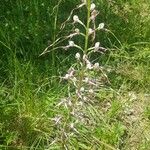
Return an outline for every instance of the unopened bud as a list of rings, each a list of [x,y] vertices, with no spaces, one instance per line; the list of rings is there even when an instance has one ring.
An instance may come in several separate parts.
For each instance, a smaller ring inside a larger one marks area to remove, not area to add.
[[[80,32],[81,31],[77,28],[76,27],[75,32],[79,34]]]
[[[99,63],[95,63],[93,67],[95,68],[93,69],[98,69],[99,67]]]
[[[81,87],[80,90],[80,92],[84,92],[85,88],[84,90],[84,87]]]
[[[79,17],[76,15],[74,15],[73,18],[74,22],[79,22]]]
[[[91,63],[88,63],[86,67],[87,69],[91,70],[93,68]]]
[[[78,53],[76,53],[75,57],[78,61],[80,58],[80,54]]]
[[[89,29],[89,33],[88,31],[89,35],[93,33],[93,31],[90,27]]]
[[[96,42],[94,48],[96,52],[99,48],[100,44],[100,43],[101,42]]]
[[[89,93],[93,94],[94,92],[92,88],[91,90],[90,88]]]
[[[99,30],[103,29],[105,24],[104,23],[100,23],[98,27],[98,31]]]
[[[93,3],[92,2],[90,9],[90,11],[93,11],[95,9],[96,5]]]
[[[69,41],[69,46],[72,47],[75,45],[74,42],[75,41]]]

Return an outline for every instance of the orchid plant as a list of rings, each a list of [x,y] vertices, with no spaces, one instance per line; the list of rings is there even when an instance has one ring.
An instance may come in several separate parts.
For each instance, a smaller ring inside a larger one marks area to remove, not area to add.
[[[60,114],[58,113],[52,120],[54,124],[58,131],[58,132],[52,144],[57,143],[61,143],[63,149],[69,149],[69,142],[71,138],[78,138],[80,131],[78,130],[78,126],[83,126],[85,127],[92,123],[88,111],[88,107],[95,104],[97,100],[97,94],[100,88],[104,86],[104,78],[108,83],[109,81],[102,66],[97,62],[90,60],[91,55],[94,53],[104,53],[107,49],[101,46],[99,41],[94,42],[96,37],[96,33],[102,30],[106,31],[104,23],[100,23],[96,28],[95,20],[99,13],[96,9],[96,5],[89,0],[82,0],[81,4],[77,6],[78,10],[84,7],[87,9],[87,19],[86,24],[82,22],[79,16],[75,14],[76,15],[71,14],[72,18],[72,23],[74,27],[74,32],[67,36],[63,39],[59,38],[42,53],[43,54],[48,53],[48,48],[61,42],[61,41],[68,40],[68,45],[56,47],[55,49],[60,48],[67,50],[70,48],[75,48],[79,50],[75,55],[76,63],[72,65],[64,76],[59,78],[67,81],[68,85],[68,95],[60,100],[56,107],[65,110]],[[80,36],[84,37],[84,46],[77,45],[73,40],[75,36]],[[85,32],[81,32],[79,28],[81,26],[84,28]],[[90,46],[89,46],[91,42],[89,43],[90,40],[94,43]]]

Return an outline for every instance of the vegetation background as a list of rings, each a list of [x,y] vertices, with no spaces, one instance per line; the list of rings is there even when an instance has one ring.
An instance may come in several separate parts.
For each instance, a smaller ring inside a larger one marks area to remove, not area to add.
[[[0,11],[0,149],[12,150],[41,149],[62,149],[57,145],[51,146],[51,139],[56,131],[51,126],[50,120],[59,110],[54,109],[55,104],[61,97],[65,96],[66,89],[66,85],[60,82],[59,76],[64,74],[70,66],[75,60],[74,55],[76,52],[72,50],[67,52],[62,50],[54,51],[46,54],[40,57],[39,56],[49,44],[56,40],[56,35],[59,33],[61,24],[66,20],[72,9],[81,2],[78,0],[32,0],[28,1],[20,0],[0,0]],[[104,22],[107,29],[111,30],[113,34],[105,33],[101,33],[96,36],[101,42],[102,45],[110,50],[104,55],[99,55],[99,62],[105,67],[111,70],[108,74],[111,84],[110,86],[113,90],[109,92],[103,89],[100,94],[100,102],[101,110],[108,109],[96,118],[101,118],[92,132],[93,138],[87,139],[81,138],[73,141],[71,149],[99,149],[142,150],[146,150],[150,149],[150,86],[150,0],[95,0],[94,2],[100,12],[97,22]],[[64,35],[70,32],[70,25],[67,25],[62,34]],[[98,148],[93,143],[97,140],[102,141]],[[80,17],[85,20],[85,12],[80,11]],[[107,108],[107,104],[110,104],[110,108]],[[89,135],[83,131],[82,134]]]

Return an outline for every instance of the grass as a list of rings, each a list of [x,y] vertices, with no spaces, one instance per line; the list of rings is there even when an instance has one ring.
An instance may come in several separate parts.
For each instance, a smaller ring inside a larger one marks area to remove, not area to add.
[[[55,40],[60,28],[61,23],[68,17],[69,13],[79,1],[36,1],[38,0],[28,1],[16,0],[16,4],[11,0],[7,1],[5,0],[0,11],[1,22],[0,31],[0,111],[0,149],[9,150],[20,150],[35,149],[39,150],[62,149],[61,144],[57,142],[53,144],[54,138],[59,132],[53,125],[52,119],[57,114],[66,114],[65,110],[57,107],[56,106],[60,99],[66,96],[67,92],[67,88],[65,83],[60,81],[59,76],[64,74],[71,64],[75,63],[74,55],[75,51],[66,52],[59,50],[52,53],[48,53],[40,58],[39,55],[47,46]],[[82,123],[78,124],[79,135],[75,135],[68,141],[69,149],[92,149],[109,150],[114,149],[126,150],[131,149],[144,150],[148,150],[150,145],[150,109],[149,105],[150,95],[149,91],[150,87],[150,22],[149,11],[150,4],[148,0],[112,1],[97,0],[96,3],[100,13],[97,22],[105,22],[107,28],[111,30],[113,34],[109,33],[102,33],[97,35],[97,39],[101,41],[101,44],[110,50],[104,55],[100,55],[98,59],[94,56],[105,67],[111,84],[106,86],[105,88],[101,88],[97,96],[99,101],[94,105],[89,106],[85,109],[86,113],[90,116],[89,126],[85,127]],[[67,25],[62,34],[68,33],[71,26]],[[84,11],[81,18],[86,19]],[[59,6],[53,9],[55,5]]]

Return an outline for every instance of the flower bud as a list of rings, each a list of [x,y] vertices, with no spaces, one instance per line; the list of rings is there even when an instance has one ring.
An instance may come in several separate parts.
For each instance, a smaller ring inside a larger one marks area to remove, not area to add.
[[[69,46],[72,47],[75,45],[74,42],[75,41],[69,41]]]
[[[93,2],[90,7],[90,11],[93,11],[95,8],[96,6]]]
[[[94,69],[98,69],[99,67],[99,63],[95,63],[93,67]]]
[[[84,96],[83,99],[85,101],[88,99]]]
[[[84,92],[85,88],[84,90],[84,87],[81,87],[80,90],[80,92]]]
[[[76,27],[75,31],[78,35],[80,32],[81,31],[77,28]]]
[[[71,75],[67,74],[63,77],[63,79],[67,79],[66,80],[70,78],[70,76]]]
[[[87,69],[91,70],[93,68],[91,63],[88,63],[86,67]]]
[[[95,51],[98,51],[100,44],[100,42],[96,42],[94,48]]]
[[[74,15],[73,18],[74,22],[79,22],[79,17],[76,15]]]
[[[87,76],[85,79],[86,84],[87,82],[88,84],[89,79]]]
[[[89,93],[93,94],[94,92],[92,88],[91,90],[90,88]]]
[[[105,24],[104,23],[100,23],[98,27],[98,31],[99,30],[103,29]]]
[[[89,35],[93,33],[93,31],[90,27],[88,32],[89,34]]]
[[[78,61],[80,58],[80,54],[78,53],[76,53],[75,57]]]

